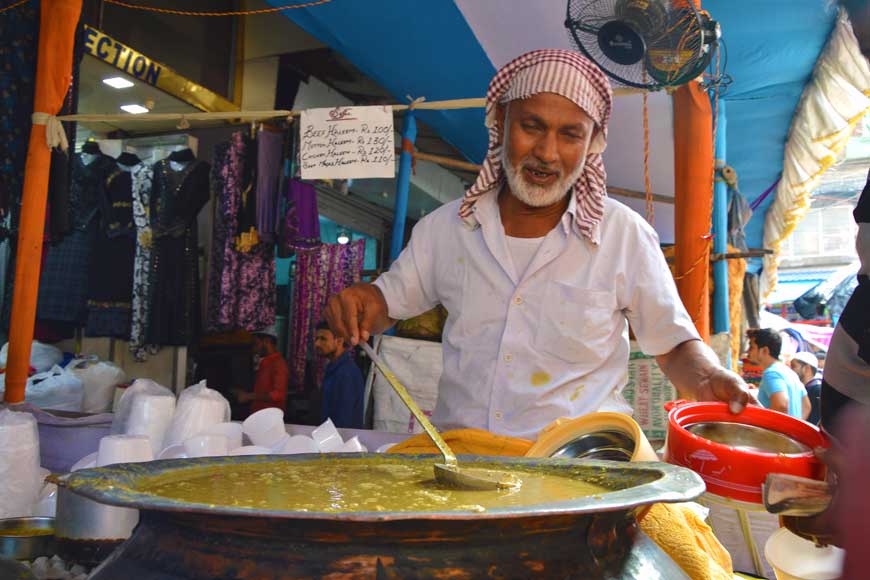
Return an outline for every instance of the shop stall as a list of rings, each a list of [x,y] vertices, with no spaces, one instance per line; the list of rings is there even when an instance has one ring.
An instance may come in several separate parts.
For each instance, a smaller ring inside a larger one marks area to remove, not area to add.
[[[555,420],[532,441],[464,428],[443,434],[462,464],[514,476],[523,486],[471,497],[431,482],[432,446],[390,383],[398,376],[428,416],[437,402],[444,311],[400,325],[394,335],[375,337],[374,349],[397,374],[368,369],[364,399],[369,429],[342,429],[321,417],[315,396],[327,366],[312,347],[329,296],[386,270],[407,243],[409,226],[432,208],[413,199],[423,181],[464,185],[454,174],[431,174],[432,167],[475,173],[486,144],[481,118],[486,82],[510,54],[562,39],[565,2],[554,3],[533,16],[521,2],[498,34],[486,24],[509,12],[503,3],[448,2],[419,8],[413,18],[436,26],[410,26],[399,11],[322,1],[273,8],[334,49],[400,99],[369,106],[328,103],[296,109],[245,110],[93,27],[83,29],[85,57],[179,98],[172,109],[135,115],[62,112],[81,2],[43,0],[33,119],[20,213],[15,212],[16,250],[4,395],[8,408],[0,411],[0,517],[55,517],[53,544],[30,568],[90,578],[317,577],[340,573],[350,577],[469,575],[727,579],[736,570],[770,575],[760,547],[778,526],[762,495],[765,474],[784,473],[822,481],[825,470],[810,448],[828,443],[816,426],[777,424],[766,411],[729,423],[723,402],[700,418],[681,405],[664,410],[677,393],[653,359],[632,340],[620,401],[636,418],[610,412]],[[778,246],[804,211],[810,190],[869,103],[870,73],[864,68],[816,72],[793,119],[792,111],[820,52],[822,65],[857,53],[847,21],[807,0],[794,7],[788,23],[803,19],[799,64],[770,61],[788,92],[764,104],[778,119],[763,130],[773,150],[760,155],[747,134],[760,114],[746,104],[765,92],[762,76],[738,44],[764,46],[736,7],[713,1],[705,7],[734,39],[728,66],[719,50],[693,78],[660,93],[622,86],[615,88],[617,115],[605,161],[613,168],[607,192],[642,213],[664,242],[681,298],[697,330],[727,368],[739,359],[744,277],[730,266],[739,261],[766,293],[774,286]],[[244,413],[238,391],[256,392],[250,345],[263,336],[274,337],[273,350],[288,361],[282,404]],[[702,421],[790,434],[800,448],[784,450],[694,435],[689,428]],[[727,200],[739,195],[734,169],[758,214],[745,224],[744,243],[732,243]],[[432,127],[466,159],[424,153],[417,141],[418,121]],[[817,109],[837,82],[854,88],[822,123]],[[378,195],[375,179],[394,187],[392,211],[366,200]],[[69,152],[68,177],[58,175],[55,146]],[[843,554],[830,548],[817,561],[835,570]],[[747,481],[738,468],[751,460],[763,463]],[[65,366],[63,350],[76,356]]]

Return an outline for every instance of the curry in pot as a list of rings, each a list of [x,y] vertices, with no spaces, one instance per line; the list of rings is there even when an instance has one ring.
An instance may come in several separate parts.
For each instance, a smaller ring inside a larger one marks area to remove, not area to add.
[[[466,511],[483,512],[492,508],[522,507],[568,500],[605,493],[606,488],[572,477],[517,468],[512,471],[522,479],[522,485],[516,489],[481,491],[450,489],[435,481],[431,464],[424,462],[406,462],[374,459],[370,461],[344,462],[323,458],[304,462],[273,462],[201,467],[155,477],[137,488],[141,492],[180,501],[211,506],[228,506],[265,510],[338,513],[353,512],[423,512]]]

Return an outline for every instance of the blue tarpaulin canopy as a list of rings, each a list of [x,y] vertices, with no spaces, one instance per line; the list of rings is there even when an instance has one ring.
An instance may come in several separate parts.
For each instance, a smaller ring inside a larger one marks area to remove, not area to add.
[[[427,97],[428,101],[485,96],[487,84],[498,67],[525,51],[538,48],[571,48],[564,26],[567,0],[439,0],[435,1],[369,0],[362,2],[338,0],[324,5],[284,12],[294,22],[353,62],[357,68],[386,88],[398,102],[406,102],[406,95]],[[706,0],[702,5],[721,25],[728,56],[721,61],[733,81],[723,96],[728,102],[728,162],[738,173],[740,190],[751,203],[774,183],[782,170],[783,151],[793,113],[834,22],[837,7],[827,0]],[[615,106],[609,146],[605,156],[610,185],[643,190],[641,103],[639,97],[619,97]],[[471,160],[479,163],[485,154],[487,139],[482,110],[421,111],[418,116]],[[673,166],[672,109],[669,97],[662,92],[650,99],[652,191],[668,195],[673,194]],[[771,194],[759,206],[746,228],[749,247],[762,247],[764,213],[774,198]],[[664,241],[670,241],[668,208],[664,208],[657,226]]]

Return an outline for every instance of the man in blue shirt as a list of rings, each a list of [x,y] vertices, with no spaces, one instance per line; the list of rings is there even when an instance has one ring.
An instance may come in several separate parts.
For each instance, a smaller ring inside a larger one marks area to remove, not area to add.
[[[317,353],[330,361],[326,369],[321,391],[322,395],[322,404],[321,423],[328,418],[339,428],[364,428],[364,397],[365,387],[362,373],[351,357],[351,352],[346,346],[343,339],[335,335],[324,321],[317,325],[314,346]]]
[[[799,377],[787,366],[779,360],[782,344],[782,340],[778,332],[769,328],[763,329],[752,329],[748,331],[750,346],[747,356],[750,362],[764,369],[757,399],[764,407],[788,414],[799,419],[806,419],[809,415],[811,404],[804,386]]]

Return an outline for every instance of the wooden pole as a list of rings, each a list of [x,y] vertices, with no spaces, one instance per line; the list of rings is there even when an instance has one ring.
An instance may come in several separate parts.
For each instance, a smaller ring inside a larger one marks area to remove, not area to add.
[[[46,139],[46,125],[33,123],[31,130],[25,171],[18,239],[4,399],[8,403],[18,403],[24,400],[35,321],[46,212],[51,152]],[[81,0],[42,0],[34,104],[34,112],[56,115],[62,106],[63,100],[70,85],[75,34],[81,11]]]

